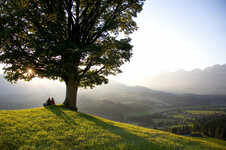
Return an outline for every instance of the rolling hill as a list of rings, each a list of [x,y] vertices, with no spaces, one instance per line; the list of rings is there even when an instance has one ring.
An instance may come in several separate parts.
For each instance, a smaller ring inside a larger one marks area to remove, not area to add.
[[[101,118],[77,112],[72,111],[62,106],[49,106],[45,108],[40,108],[20,110],[0,111],[0,149],[8,150],[9,149],[66,149],[64,150],[73,149],[95,149],[99,150],[106,149],[119,149],[123,150],[127,149],[156,150],[196,150],[200,149],[201,150],[225,150],[226,146],[223,144],[219,144],[215,142],[198,139],[194,139],[190,137],[186,137],[152,129],[148,129],[136,126],[111,121]]]

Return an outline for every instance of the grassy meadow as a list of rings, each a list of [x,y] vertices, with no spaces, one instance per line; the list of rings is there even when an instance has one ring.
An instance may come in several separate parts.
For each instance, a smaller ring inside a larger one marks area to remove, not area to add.
[[[145,150],[211,150],[226,150],[225,144],[218,141],[211,140],[207,140],[200,138],[194,138],[181,136],[161,131],[115,122],[101,118],[69,110],[61,105],[58,106],[49,106],[45,108],[40,108],[20,110],[0,111],[0,150],[23,149],[52,149],[50,150],[59,149],[65,150],[76,149],[90,149],[103,150],[101,149],[112,150],[138,149]]]
[[[197,114],[195,115],[199,114],[203,115],[203,114],[207,115],[212,114],[224,114],[224,111],[208,110],[186,110],[188,111],[184,111],[191,114]]]

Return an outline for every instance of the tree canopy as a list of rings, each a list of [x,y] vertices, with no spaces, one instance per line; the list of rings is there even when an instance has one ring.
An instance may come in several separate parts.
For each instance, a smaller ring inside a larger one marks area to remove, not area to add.
[[[70,80],[76,81],[76,86],[81,87],[92,87],[108,82],[107,75],[115,75],[121,72],[120,66],[131,59],[133,46],[130,43],[129,35],[138,28],[134,19],[142,9],[144,0],[47,0],[0,0],[0,63],[7,64],[4,68],[6,79],[12,82],[20,79],[29,80],[35,77],[54,79],[59,79],[65,81],[66,83]],[[120,39],[121,34],[126,35]]]

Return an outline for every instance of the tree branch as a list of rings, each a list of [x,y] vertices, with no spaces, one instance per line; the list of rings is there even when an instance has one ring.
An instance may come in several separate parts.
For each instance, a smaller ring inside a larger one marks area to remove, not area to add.
[[[88,65],[86,67],[82,72],[82,73],[81,77],[85,77],[84,76],[89,70],[92,66],[92,62],[90,61]]]
[[[121,5],[121,3],[119,3],[116,8],[114,12],[105,23],[101,30],[97,32],[94,33],[88,40],[90,44],[94,43],[96,40],[102,36],[103,32],[105,32],[106,29],[108,29],[108,26],[111,25],[112,21],[113,20],[115,19],[119,12],[126,10],[129,6],[125,7],[121,9],[119,9]]]
[[[100,68],[100,69],[88,76],[83,76],[86,77],[91,77],[98,74],[99,73],[106,67],[104,66]]]

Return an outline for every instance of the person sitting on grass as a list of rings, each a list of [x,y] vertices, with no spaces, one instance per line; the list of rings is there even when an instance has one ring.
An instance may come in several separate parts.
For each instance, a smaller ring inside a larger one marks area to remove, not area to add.
[[[49,97],[45,103],[43,103],[44,108],[46,106],[47,106],[51,105],[51,101]]]
[[[51,104],[54,105],[55,105],[55,101],[54,98],[51,98]]]

